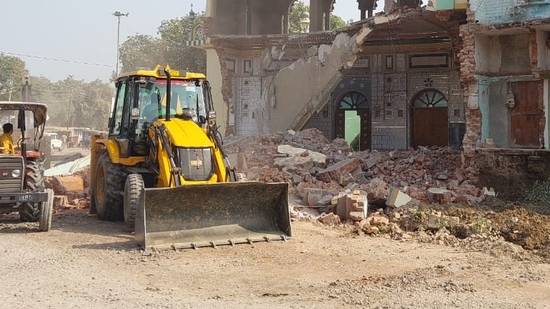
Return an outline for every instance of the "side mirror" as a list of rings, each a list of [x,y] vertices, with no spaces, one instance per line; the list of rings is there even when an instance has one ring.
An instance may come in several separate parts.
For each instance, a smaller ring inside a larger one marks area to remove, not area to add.
[[[206,122],[206,118],[202,115],[200,115],[198,119],[199,119],[199,123],[201,124],[205,124]]]

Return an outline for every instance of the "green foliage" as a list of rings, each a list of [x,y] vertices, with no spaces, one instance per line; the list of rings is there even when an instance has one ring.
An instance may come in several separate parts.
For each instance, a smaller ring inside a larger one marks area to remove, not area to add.
[[[526,201],[535,204],[550,205],[550,178],[545,181],[537,181],[533,184],[532,188],[528,191],[526,197]]]
[[[303,32],[300,24],[301,20],[305,18],[309,18],[309,6],[305,5],[305,3],[301,1],[297,1],[292,7],[289,16],[289,33],[299,33]],[[330,18],[330,30],[346,27],[347,23],[340,17],[331,13]]]
[[[339,16],[332,14],[331,13],[330,22],[330,29],[338,29],[343,28],[347,26],[347,23]]]
[[[21,98],[21,88],[22,78],[28,74],[25,62],[19,58],[0,54],[0,101],[7,101],[11,99],[11,101],[19,101]]]
[[[204,50],[192,47],[188,47],[186,43],[190,38],[194,26],[204,17],[204,12],[193,17],[188,15],[184,17],[163,21],[158,28],[158,37],[137,34],[128,38],[125,42],[121,44],[120,58],[122,66],[122,72],[133,71],[142,68],[147,68],[151,69],[160,64],[161,65],[169,64],[172,68],[180,70],[187,70],[204,73],[206,70],[206,54]]]
[[[122,66],[122,71],[136,70],[142,68],[154,68],[161,61],[162,53],[162,46],[160,39],[147,35],[137,34],[130,37],[121,45],[120,52],[120,58]]]
[[[44,77],[31,77],[32,87],[31,101],[46,103],[48,106],[48,111],[49,119],[47,125],[51,126],[70,127],[86,127],[94,129],[103,129],[106,127],[110,109],[111,99],[114,93],[114,89],[112,85],[99,80],[88,82],[75,79],[72,75],[63,80],[54,83]]]
[[[292,33],[299,33],[303,32],[300,23],[303,18],[309,18],[309,6],[305,5],[302,1],[298,1],[296,2],[295,2],[291,9],[291,11],[289,15],[289,32]]]

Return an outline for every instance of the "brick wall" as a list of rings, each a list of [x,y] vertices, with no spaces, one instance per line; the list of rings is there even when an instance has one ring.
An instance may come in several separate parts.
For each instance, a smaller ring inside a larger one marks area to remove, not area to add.
[[[478,83],[475,74],[476,61],[475,60],[475,41],[473,33],[478,26],[475,23],[474,16],[472,12],[468,10],[469,24],[460,26],[459,34],[462,44],[461,50],[457,55],[460,61],[460,81],[462,88],[464,101],[466,121],[466,130],[463,141],[463,156],[462,161],[464,170],[467,171],[465,175],[467,179],[476,179],[478,170],[472,165],[474,160],[475,150],[481,139],[481,112],[479,108],[478,91]]]

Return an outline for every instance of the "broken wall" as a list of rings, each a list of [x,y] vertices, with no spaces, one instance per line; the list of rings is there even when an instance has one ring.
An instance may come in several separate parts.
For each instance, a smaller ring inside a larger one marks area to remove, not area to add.
[[[307,124],[306,128],[318,128],[328,137],[337,138],[337,131],[333,123],[341,100],[347,93],[358,92],[365,96],[369,103],[372,111],[370,120],[372,143],[371,148],[376,149],[406,149],[410,146],[411,118],[410,106],[411,101],[415,95],[428,88],[440,91],[448,99],[449,139],[449,144],[458,148],[461,144],[465,124],[464,107],[461,87],[458,74],[449,58],[449,66],[445,68],[417,69],[409,68],[409,56],[429,58],[434,55],[439,56],[441,51],[435,55],[431,49],[425,47],[424,53],[419,49],[409,53],[360,54],[353,67],[348,70],[343,70],[342,80],[332,92],[331,101],[323,110],[313,116]],[[394,67],[390,69],[386,68],[386,56],[390,56],[395,59]],[[449,46],[448,57],[452,58]]]
[[[529,42],[530,36],[528,30],[524,31],[528,33],[521,33],[509,35],[497,35],[475,34],[476,44],[476,68],[477,74],[490,76],[495,75],[525,73],[531,73],[531,66],[529,48]]]
[[[430,18],[431,12],[413,11],[409,13],[377,17],[363,24],[354,25],[343,32],[328,32],[294,35],[244,36],[212,36],[211,40],[218,54],[222,79],[221,94],[227,105],[223,110],[227,112],[226,131],[241,136],[247,136],[290,129],[300,130],[304,128],[316,127],[330,138],[337,138],[334,125],[337,101],[348,91],[354,89],[365,94],[371,103],[372,141],[371,148],[384,149],[407,149],[410,144],[410,103],[415,94],[427,88],[434,88],[442,93],[448,101],[449,137],[452,145],[458,147],[464,130],[465,113],[459,78],[454,66],[454,45],[450,43],[407,44],[403,47],[391,45],[377,45],[378,52],[360,51],[366,39],[377,26],[381,24],[380,33],[391,23],[401,23],[395,19],[412,20],[419,17]],[[420,67],[410,67],[412,55]],[[392,57],[392,68],[386,67],[388,56]],[[445,66],[433,59],[442,58],[443,53]],[[387,40],[383,34],[378,34],[383,43]],[[382,47],[388,51],[380,51]]]
[[[321,45],[310,57],[302,58],[288,66],[283,68],[274,76],[266,81],[260,103],[261,108],[256,112],[261,118],[260,122],[262,126],[259,131],[264,133],[285,130],[289,128],[301,130],[311,116],[322,109],[330,97],[330,94],[341,78],[340,70],[354,64],[350,61],[359,44],[371,30],[363,27],[360,34],[352,36],[345,33],[341,33],[337,35],[332,45]]]
[[[547,1],[519,0],[501,0],[497,1],[477,0],[470,0],[470,9],[475,12],[475,17],[478,22],[490,24],[493,23],[505,23],[519,21],[523,21],[548,18],[550,15],[550,5]]]
[[[536,181],[546,181],[550,172],[550,151],[533,149],[529,150],[519,149],[483,149],[481,148],[476,150],[475,157],[475,166],[480,172],[477,182],[477,186],[485,186],[494,188],[501,198],[515,200],[521,200]]]
[[[268,2],[261,0],[207,0],[207,15],[213,19],[212,25],[210,26],[209,33],[219,35],[238,35],[281,34],[283,31],[283,20],[287,21],[290,5],[296,0],[271,0]]]

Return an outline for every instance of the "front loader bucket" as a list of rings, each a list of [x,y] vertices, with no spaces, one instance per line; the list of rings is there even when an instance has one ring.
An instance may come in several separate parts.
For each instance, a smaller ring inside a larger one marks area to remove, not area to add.
[[[236,182],[234,183],[222,183],[185,185],[177,188],[159,188],[143,189],[138,207],[136,211],[135,234],[135,239],[143,248],[166,249],[195,248],[208,246],[229,245],[261,241],[284,240],[291,235],[290,214],[288,204],[288,183]]]

